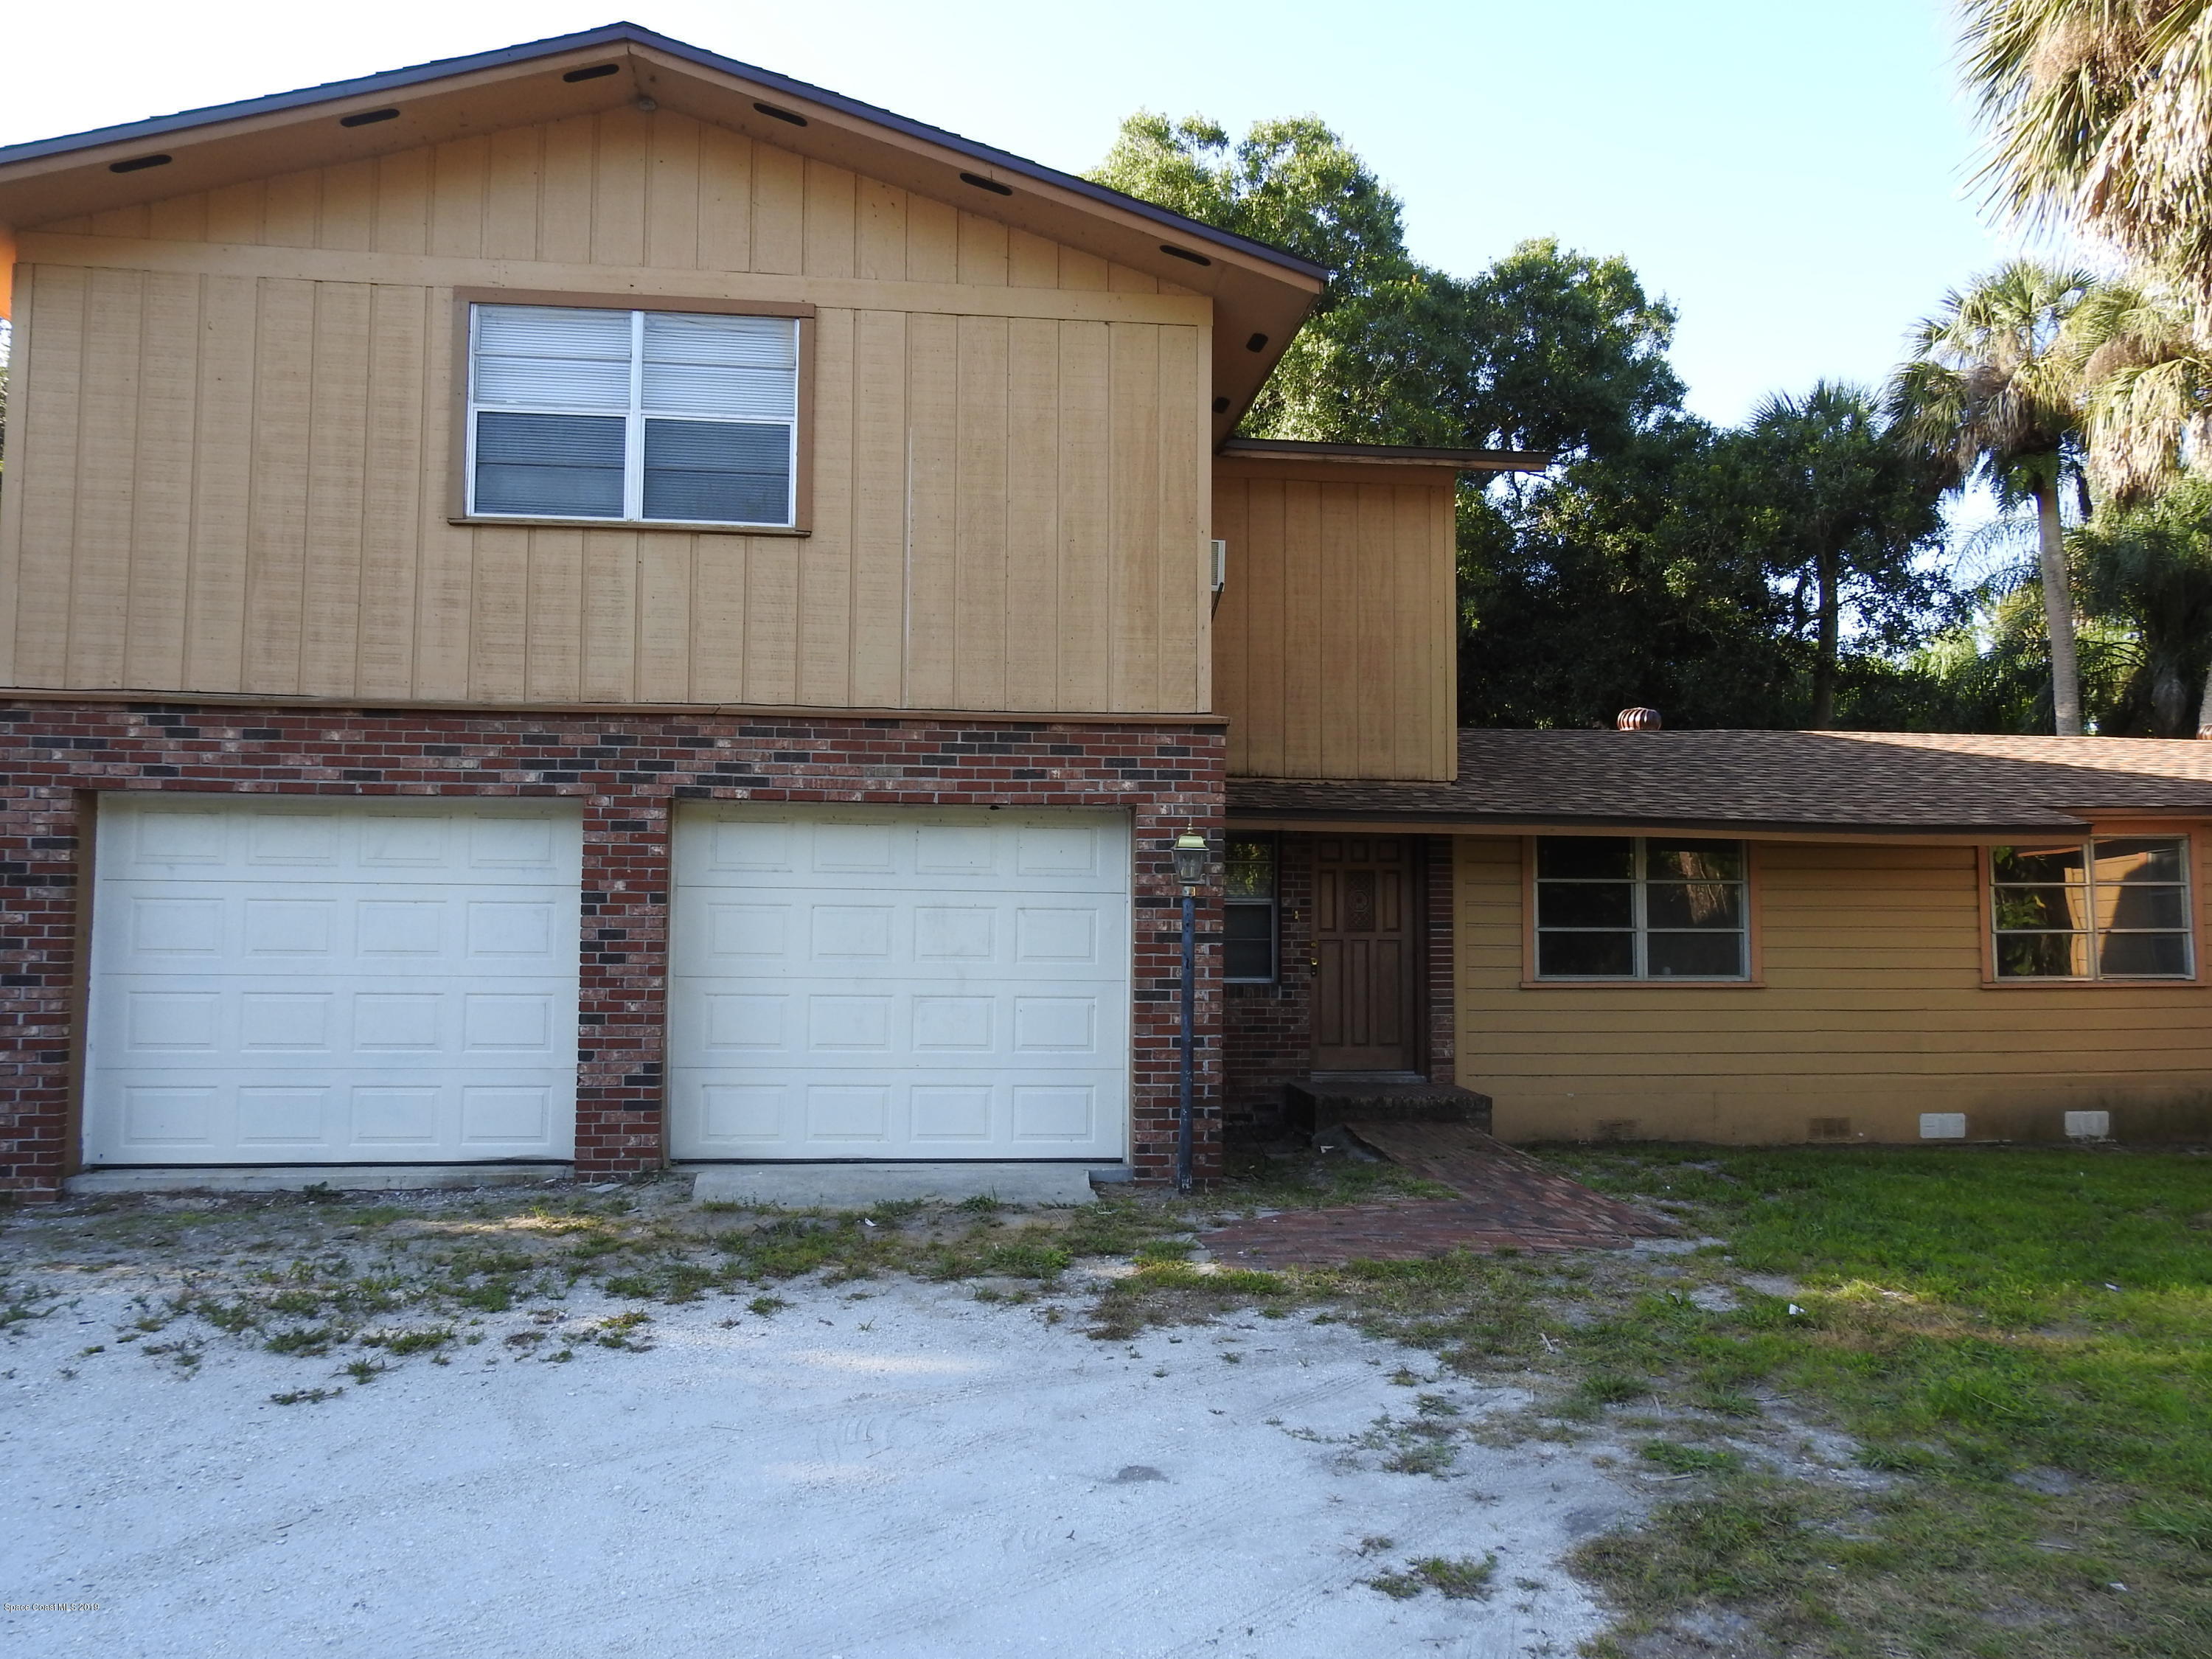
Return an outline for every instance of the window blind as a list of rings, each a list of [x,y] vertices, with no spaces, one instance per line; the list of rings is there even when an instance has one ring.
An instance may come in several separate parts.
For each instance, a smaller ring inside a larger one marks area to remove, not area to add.
[[[780,526],[794,523],[799,367],[797,319],[783,318],[477,303],[471,308],[469,509],[473,514]]]

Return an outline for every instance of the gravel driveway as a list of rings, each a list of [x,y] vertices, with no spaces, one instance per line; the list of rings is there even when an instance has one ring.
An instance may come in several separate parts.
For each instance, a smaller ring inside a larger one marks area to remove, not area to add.
[[[726,1297],[656,1310],[641,1352],[586,1344],[558,1364],[542,1348],[470,1347],[443,1365],[413,1359],[364,1383],[242,1344],[210,1346],[193,1374],[110,1347],[131,1310],[94,1290],[0,1340],[0,1443],[9,1493],[0,1517],[0,1628],[24,1653],[137,1656],[775,1656],[776,1659],[982,1659],[986,1655],[1567,1656],[1604,1620],[1555,1563],[1575,1540],[1626,1519],[1634,1500],[1591,1459],[1617,1447],[1486,1446],[1465,1436],[1443,1474],[1389,1472],[1390,1425],[1445,1413],[1456,1425],[1519,1404],[1519,1396],[1436,1375],[1431,1357],[1366,1340],[1344,1326],[1246,1315],[1107,1342],[1081,1334],[1076,1295],[994,1307],[961,1287],[885,1279],[862,1287],[784,1286],[790,1305],[761,1316]],[[1367,1582],[1424,1557],[1479,1562],[1495,1554],[1485,1595],[1385,1594]],[[306,1380],[344,1391],[319,1403],[273,1404]]]

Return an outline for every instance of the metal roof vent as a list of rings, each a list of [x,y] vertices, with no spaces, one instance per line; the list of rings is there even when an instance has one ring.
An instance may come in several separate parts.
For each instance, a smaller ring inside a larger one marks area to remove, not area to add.
[[[1651,708],[1638,706],[1624,709],[1616,716],[1616,728],[1622,731],[1657,731],[1662,729],[1660,712]]]

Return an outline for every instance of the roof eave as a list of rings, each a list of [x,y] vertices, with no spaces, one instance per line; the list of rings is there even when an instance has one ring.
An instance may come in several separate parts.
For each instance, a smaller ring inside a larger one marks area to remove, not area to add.
[[[894,112],[622,22],[524,45],[0,149],[0,227],[21,228],[313,167],[341,164],[521,124],[611,109],[643,99],[895,184],[922,197],[1026,228],[1206,297],[1212,301],[1211,436],[1217,442],[1232,432],[1322,291],[1328,271],[1313,262]],[[392,103],[419,116],[339,131],[343,118]],[[562,86],[564,73],[613,56],[628,73]],[[175,163],[116,175],[112,164],[171,149]]]
[[[1905,823],[1889,820],[1720,817],[1694,815],[1636,814],[1571,814],[1530,812],[1468,812],[1376,805],[1290,807],[1237,802],[1233,786],[1224,819],[1231,827],[1292,822],[1389,823],[1438,832],[1542,829],[1551,832],[1692,831],[1735,836],[1832,834],[1903,839],[1921,836],[1988,840],[2088,830],[2092,820],[2060,815],[2033,821],[1951,821]]]
[[[1415,467],[1449,466],[1463,472],[1496,473],[1545,471],[1555,462],[1556,453],[1545,451],[1410,446],[1261,439],[1231,436],[1219,444],[1217,453],[1224,459],[1299,463],[1325,462]]]
[[[1282,249],[1194,221],[1158,205],[866,102],[624,22],[618,22],[561,36],[316,86],[0,148],[0,173],[20,162],[125,145],[228,123],[417,87],[484,71],[614,46],[639,46],[851,117],[1155,222],[1181,235],[1248,256],[1309,279],[1317,289],[1330,275],[1327,267]]]

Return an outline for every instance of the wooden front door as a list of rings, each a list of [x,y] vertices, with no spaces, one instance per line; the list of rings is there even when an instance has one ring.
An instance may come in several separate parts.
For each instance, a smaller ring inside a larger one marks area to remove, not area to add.
[[[1313,1069],[1316,1072],[1408,1072],[1416,1070],[1417,879],[1412,842],[1398,837],[1322,836],[1315,841]]]

